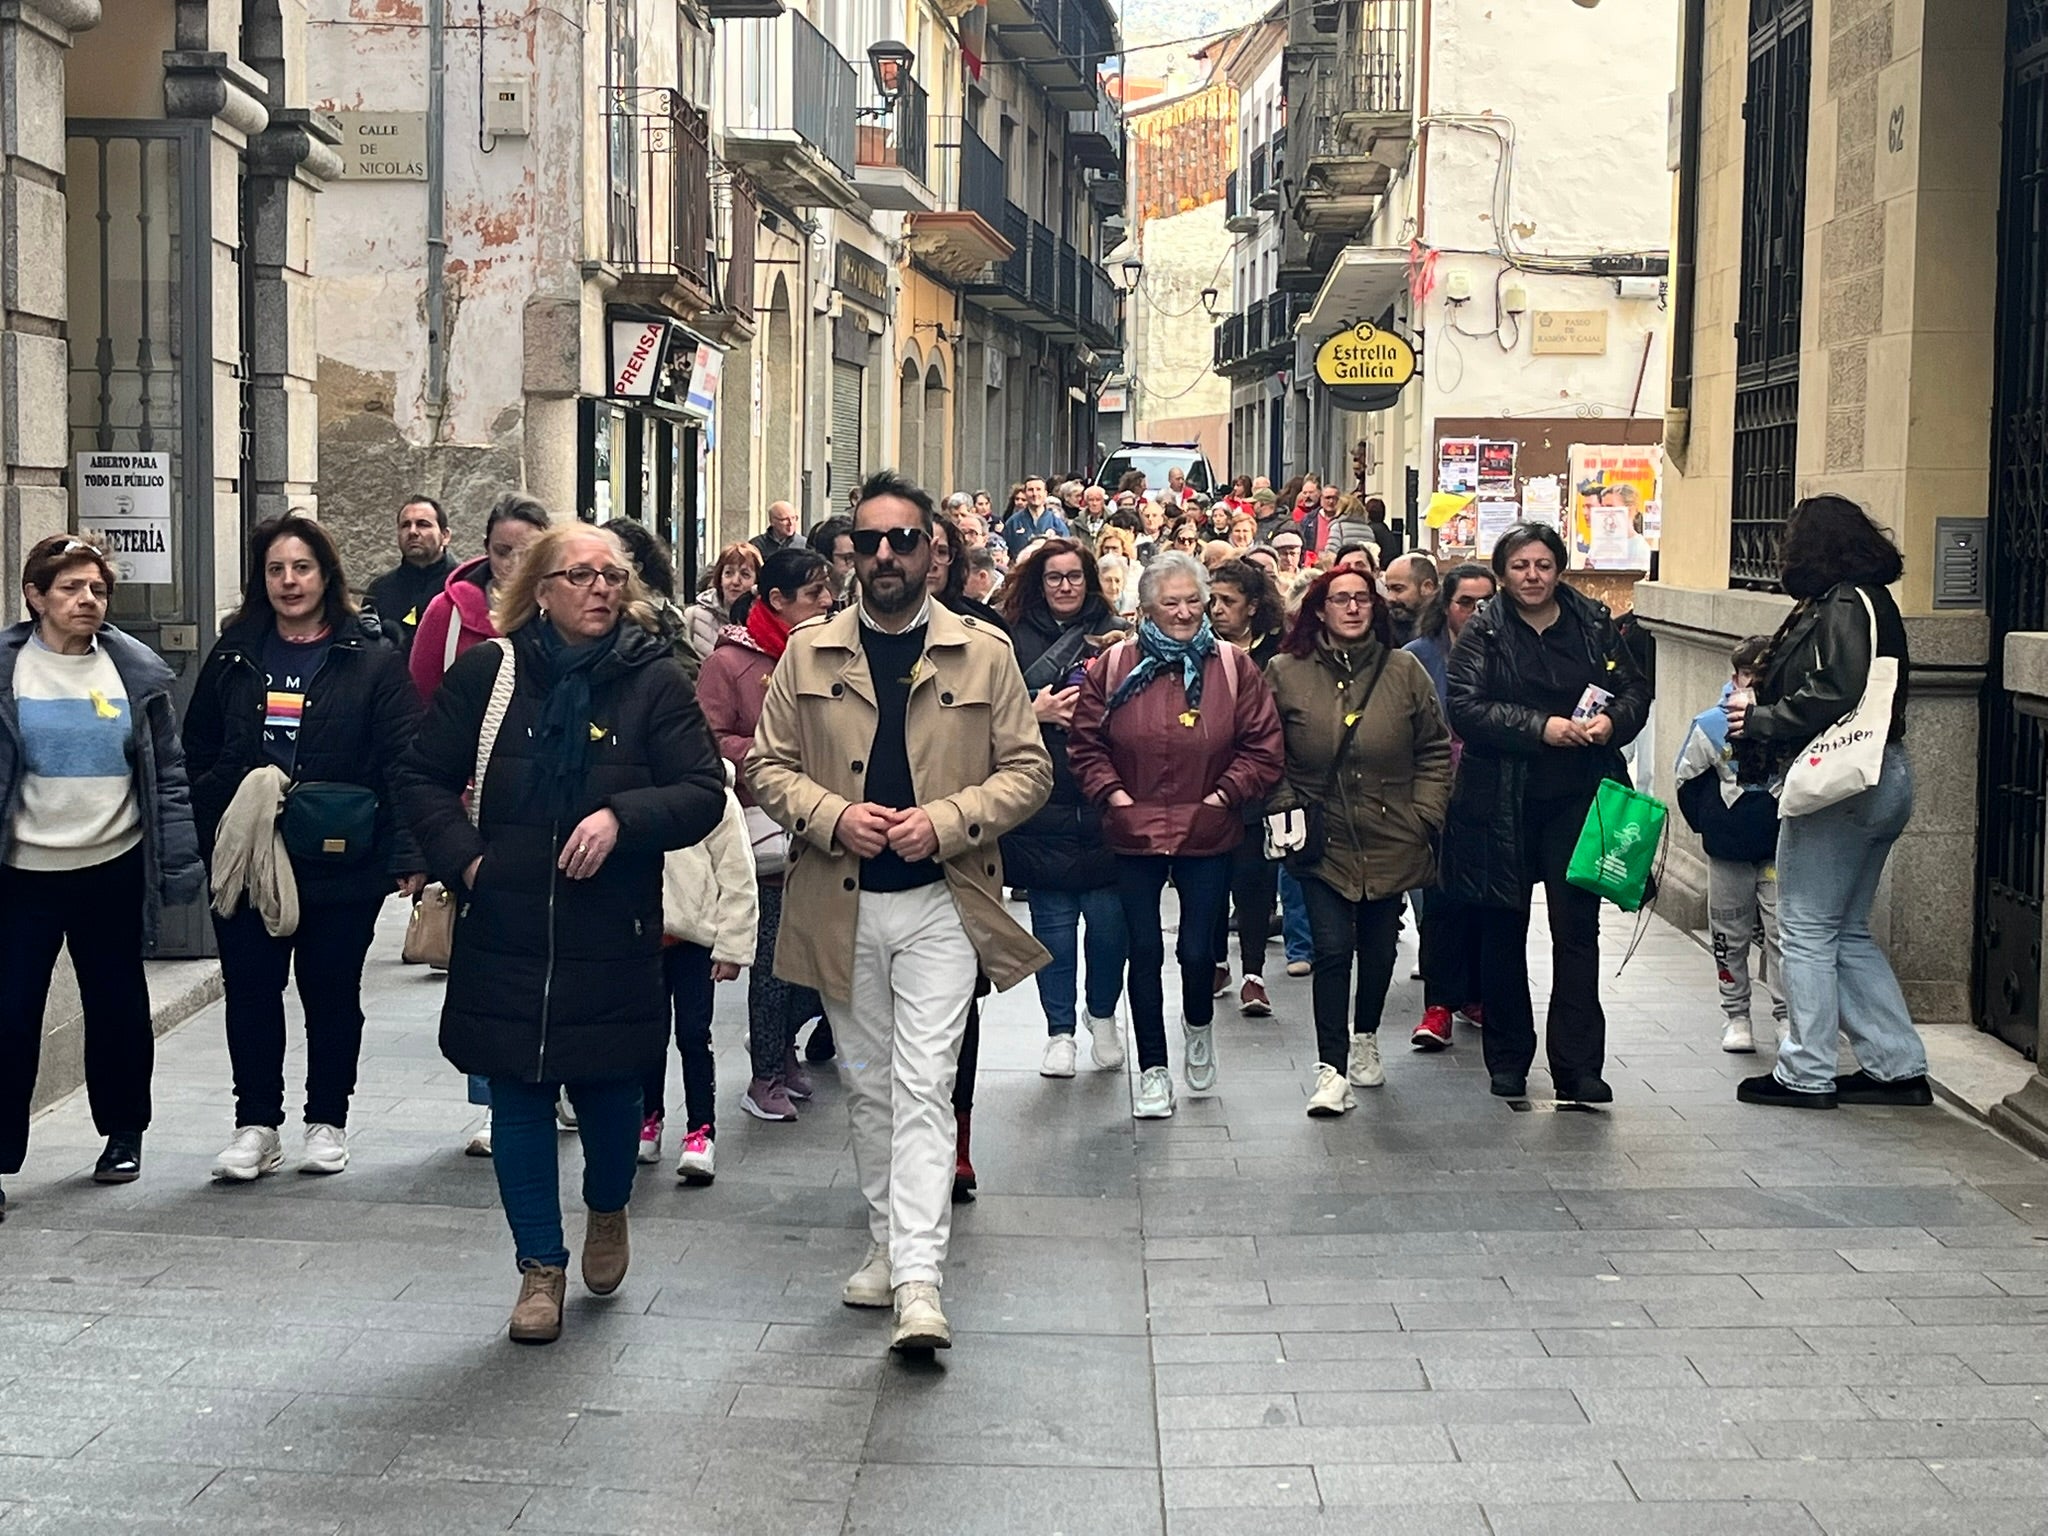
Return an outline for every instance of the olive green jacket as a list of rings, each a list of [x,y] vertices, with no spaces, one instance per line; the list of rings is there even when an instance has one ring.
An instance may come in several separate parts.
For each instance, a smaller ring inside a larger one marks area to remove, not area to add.
[[[1272,660],[1266,672],[1281,717],[1286,761],[1284,782],[1269,800],[1269,809],[1319,803],[1324,811],[1325,849],[1319,865],[1295,870],[1323,881],[1349,901],[1383,899],[1435,884],[1435,843],[1446,816],[1452,785],[1450,738],[1432,683],[1420,660],[1402,650],[1390,653],[1341,764],[1336,761],[1349,713],[1355,710],[1382,652],[1370,639],[1361,650],[1357,675],[1346,675],[1341,657],[1322,648],[1310,659],[1283,655]]]

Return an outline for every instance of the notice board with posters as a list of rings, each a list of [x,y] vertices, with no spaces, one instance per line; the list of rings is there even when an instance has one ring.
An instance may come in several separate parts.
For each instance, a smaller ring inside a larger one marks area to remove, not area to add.
[[[1519,516],[1553,522],[1564,520],[1572,508],[1572,455],[1574,449],[1613,448],[1661,455],[1662,418],[1640,417],[1628,421],[1617,415],[1603,417],[1438,417],[1434,424],[1434,442],[1429,446],[1426,475],[1438,468],[1442,448],[1451,448],[1459,465],[1469,462],[1473,503],[1469,511],[1469,536],[1455,518],[1433,541],[1430,530],[1421,530],[1421,548],[1433,549],[1440,564],[1489,557],[1479,550],[1481,443],[1513,443],[1512,482]],[[1648,571],[1602,570],[1575,563],[1568,576],[1574,586],[1621,612],[1633,607],[1633,587]],[[1488,489],[1505,491],[1506,481],[1496,472]],[[1441,537],[1445,533],[1467,535],[1462,543]],[[1501,467],[1498,449],[1491,464]],[[1540,482],[1531,498],[1530,481]],[[1555,490],[1543,482],[1554,476]]]

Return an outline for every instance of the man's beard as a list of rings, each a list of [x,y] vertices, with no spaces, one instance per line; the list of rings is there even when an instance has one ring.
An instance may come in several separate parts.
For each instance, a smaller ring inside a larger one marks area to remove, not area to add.
[[[913,579],[911,573],[903,568],[897,567],[875,572],[867,583],[863,583],[863,599],[876,613],[891,616],[908,611],[916,606],[925,594],[922,579]],[[901,580],[901,587],[886,593],[876,587],[874,579],[883,575],[898,576]]]

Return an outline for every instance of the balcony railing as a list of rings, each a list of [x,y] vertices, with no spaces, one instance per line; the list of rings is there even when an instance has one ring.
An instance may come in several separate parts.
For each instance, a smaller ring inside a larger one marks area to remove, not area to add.
[[[1079,258],[1075,247],[1064,239],[1059,242],[1058,253],[1056,307],[1061,316],[1079,318],[1079,297],[1078,278]]]
[[[1266,313],[1263,304],[1254,304],[1243,313],[1243,342],[1246,355],[1256,354],[1264,349],[1265,342]]]
[[[1091,108],[1073,110],[1068,113],[1067,130],[1070,153],[1078,163],[1112,168],[1121,164],[1123,156],[1123,124],[1118,106],[1098,80],[1094,88],[1095,104]]]
[[[1029,226],[1030,256],[1030,299],[1035,306],[1048,314],[1057,309],[1057,284],[1054,251],[1055,241],[1051,230],[1042,224],[1032,221]]]
[[[607,259],[623,275],[647,280],[648,295],[679,282],[706,305],[715,299],[708,115],[670,88],[614,87],[606,122],[608,140]]]
[[[961,121],[960,126],[960,142],[958,206],[961,210],[979,214],[992,225],[1001,229],[1005,205],[1005,170],[999,155],[982,141],[971,125]]]
[[[996,281],[1003,291],[1020,300],[1027,300],[1031,297],[1030,274],[1033,222],[1023,210],[1006,200],[1001,213],[1000,228],[1005,240],[1013,246],[1012,255],[995,266]]]
[[[906,82],[905,92],[885,117],[859,123],[856,135],[856,164],[865,167],[898,168],[929,184],[929,96],[914,79]]]
[[[1276,291],[1265,302],[1265,345],[1269,350],[1292,346],[1294,323],[1306,306],[1299,296],[1285,291]]]
[[[1084,339],[1096,347],[1113,348],[1121,344],[1118,292],[1105,271],[1094,263],[1083,262],[1082,269],[1084,292],[1080,316]]]
[[[1268,191],[1270,184],[1270,161],[1266,145],[1262,143],[1253,149],[1248,157],[1248,182],[1247,203],[1256,207]]]
[[[1358,0],[1355,22],[1342,29],[1334,53],[1315,55],[1310,62],[1307,97],[1289,114],[1310,140],[1304,147],[1314,156],[1329,157],[1363,154],[1370,148],[1358,134],[1374,120],[1405,117],[1413,109],[1413,0]]]
[[[790,13],[778,17],[723,23],[718,56],[724,80],[727,139],[773,139],[790,133],[812,148],[843,175],[850,178],[855,161],[855,120],[858,80],[856,71],[802,14]]]
[[[725,184],[726,228],[726,256],[722,301],[727,312],[740,317],[749,330],[753,324],[756,243],[760,222],[759,205],[751,183],[735,172]]]

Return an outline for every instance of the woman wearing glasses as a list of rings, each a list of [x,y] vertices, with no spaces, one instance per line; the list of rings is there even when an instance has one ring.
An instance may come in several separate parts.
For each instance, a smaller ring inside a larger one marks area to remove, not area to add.
[[[1392,977],[1404,893],[1434,881],[1434,841],[1443,825],[1451,789],[1449,736],[1428,675],[1418,660],[1394,647],[1390,613],[1370,576],[1340,565],[1310,581],[1279,656],[1268,669],[1286,740],[1286,778],[1271,807],[1320,807],[1321,840],[1290,860],[1304,894],[1312,935],[1312,993],[1318,1064],[1306,1112],[1311,1116],[1337,1116],[1356,1106],[1352,1089],[1385,1083],[1377,1032]]]
[[[585,1155],[583,1281],[594,1294],[611,1294],[625,1278],[629,1255],[626,1209],[637,1164],[643,1078],[665,1059],[670,1011],[661,958],[663,854],[703,839],[723,816],[725,782],[686,676],[653,625],[652,610],[617,538],[600,529],[572,522],[536,536],[493,610],[493,626],[506,638],[471,650],[449,672],[398,776],[406,810],[435,876],[462,893],[439,1040],[454,1067],[489,1076],[494,1110],[494,1166],[523,1281],[509,1331],[517,1342],[548,1342],[559,1336],[568,1257],[562,1230],[554,1114],[558,1088],[568,1086]],[[462,800],[488,734],[492,746],[468,816]]]
[[[182,751],[174,728],[168,667],[149,649],[106,623],[115,570],[96,543],[56,534],[29,549],[21,589],[31,618],[0,633],[0,1176],[18,1173],[25,1157],[47,994],[61,946],[68,946],[83,1005],[86,1079],[93,1120],[107,1142],[93,1172],[96,1183],[130,1183],[141,1171],[142,1136],[150,1121],[154,1034],[142,956],[154,942],[162,909],[197,897],[203,882]]]

